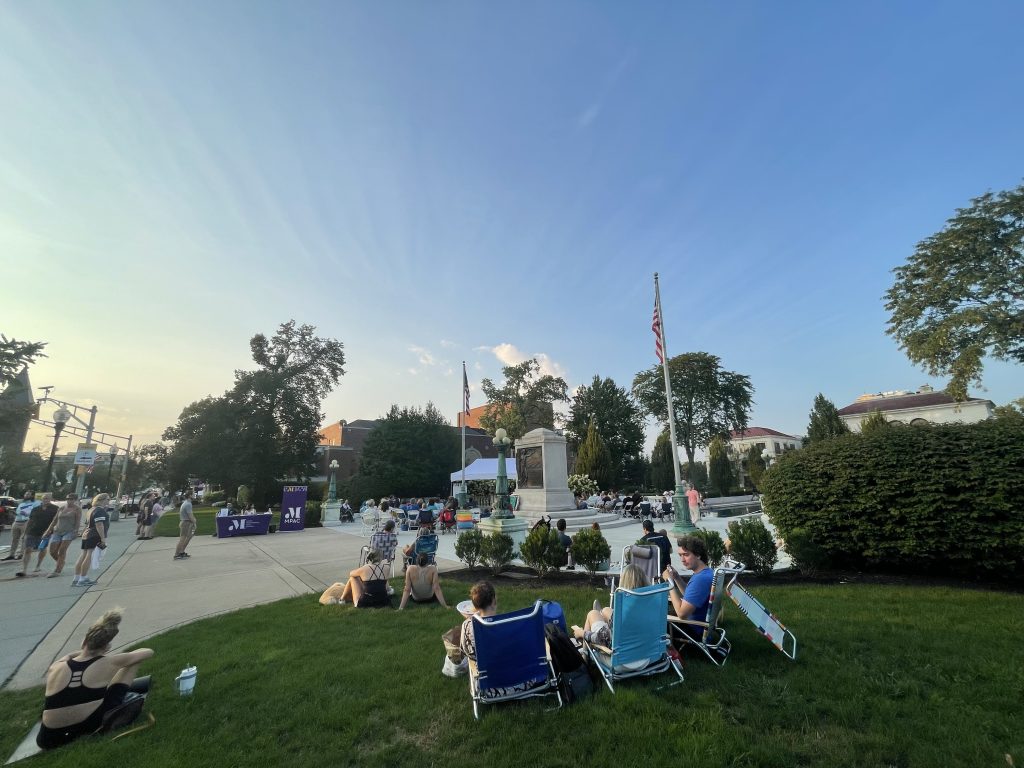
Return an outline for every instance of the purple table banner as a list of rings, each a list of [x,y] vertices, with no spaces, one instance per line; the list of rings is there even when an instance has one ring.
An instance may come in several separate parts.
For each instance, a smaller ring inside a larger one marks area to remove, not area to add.
[[[307,486],[284,486],[279,530],[283,532],[304,530],[304,513],[307,495]]]
[[[272,516],[269,512],[263,514],[222,516],[216,518],[217,534],[218,538],[253,535],[263,535],[268,534]]]

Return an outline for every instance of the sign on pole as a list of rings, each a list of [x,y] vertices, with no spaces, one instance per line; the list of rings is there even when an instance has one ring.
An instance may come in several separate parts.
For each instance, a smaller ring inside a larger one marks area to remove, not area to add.
[[[304,511],[306,504],[307,486],[284,486],[283,493],[279,531],[285,532],[290,531],[304,531]]]
[[[75,455],[74,462],[74,466],[92,467],[95,463],[97,455],[97,448],[96,444],[84,443],[80,443]]]

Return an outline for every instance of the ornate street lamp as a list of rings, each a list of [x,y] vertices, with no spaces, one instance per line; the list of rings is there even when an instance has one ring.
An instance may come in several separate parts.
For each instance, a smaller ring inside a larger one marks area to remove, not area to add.
[[[42,490],[45,492],[49,489],[55,453],[61,433],[72,416],[71,412],[65,408],[61,407],[53,414],[54,428],[55,433],[53,442],[50,453]]]
[[[109,491],[113,464],[118,451],[117,445],[111,445],[109,452],[109,459],[108,472],[105,485],[106,490]]]
[[[512,442],[508,437],[505,429],[499,428],[496,432],[492,442],[498,450],[498,461],[496,477],[496,494],[493,517],[499,519],[505,519],[514,517],[509,504],[507,471],[506,467],[506,453]]]
[[[329,465],[331,471],[328,492],[328,503],[333,503],[337,501],[336,484],[336,471],[339,467],[337,460],[332,460]]]
[[[761,456],[765,463],[766,470],[770,465],[773,456],[766,447],[762,452]]]

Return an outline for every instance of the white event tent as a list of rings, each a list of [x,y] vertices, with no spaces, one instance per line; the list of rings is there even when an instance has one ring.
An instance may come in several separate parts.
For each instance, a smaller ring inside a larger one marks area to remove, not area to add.
[[[497,458],[478,458],[465,468],[465,481],[480,480],[496,480],[498,460]],[[514,480],[517,476],[516,463],[514,458],[506,458],[506,473],[509,478]],[[456,483],[461,482],[462,470],[460,469],[451,474],[451,482]]]

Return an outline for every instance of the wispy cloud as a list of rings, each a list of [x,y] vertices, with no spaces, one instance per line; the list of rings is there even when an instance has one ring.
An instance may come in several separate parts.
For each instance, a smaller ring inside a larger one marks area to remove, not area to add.
[[[449,349],[456,347],[456,343],[446,339],[441,339],[439,343],[442,348]]]
[[[582,130],[589,128],[603,110],[604,104],[628,65],[632,57],[632,50],[628,50],[619,60],[609,73],[595,100],[577,116],[577,127]]]
[[[408,349],[417,356],[419,363],[424,366],[432,366],[438,364],[437,360],[429,350],[423,347],[414,345],[410,345]]]
[[[536,359],[539,365],[541,374],[565,378],[566,372],[563,366],[551,358],[548,354],[541,352],[528,355],[524,353],[512,344],[505,342],[489,349],[505,366],[517,365],[531,358]]]

